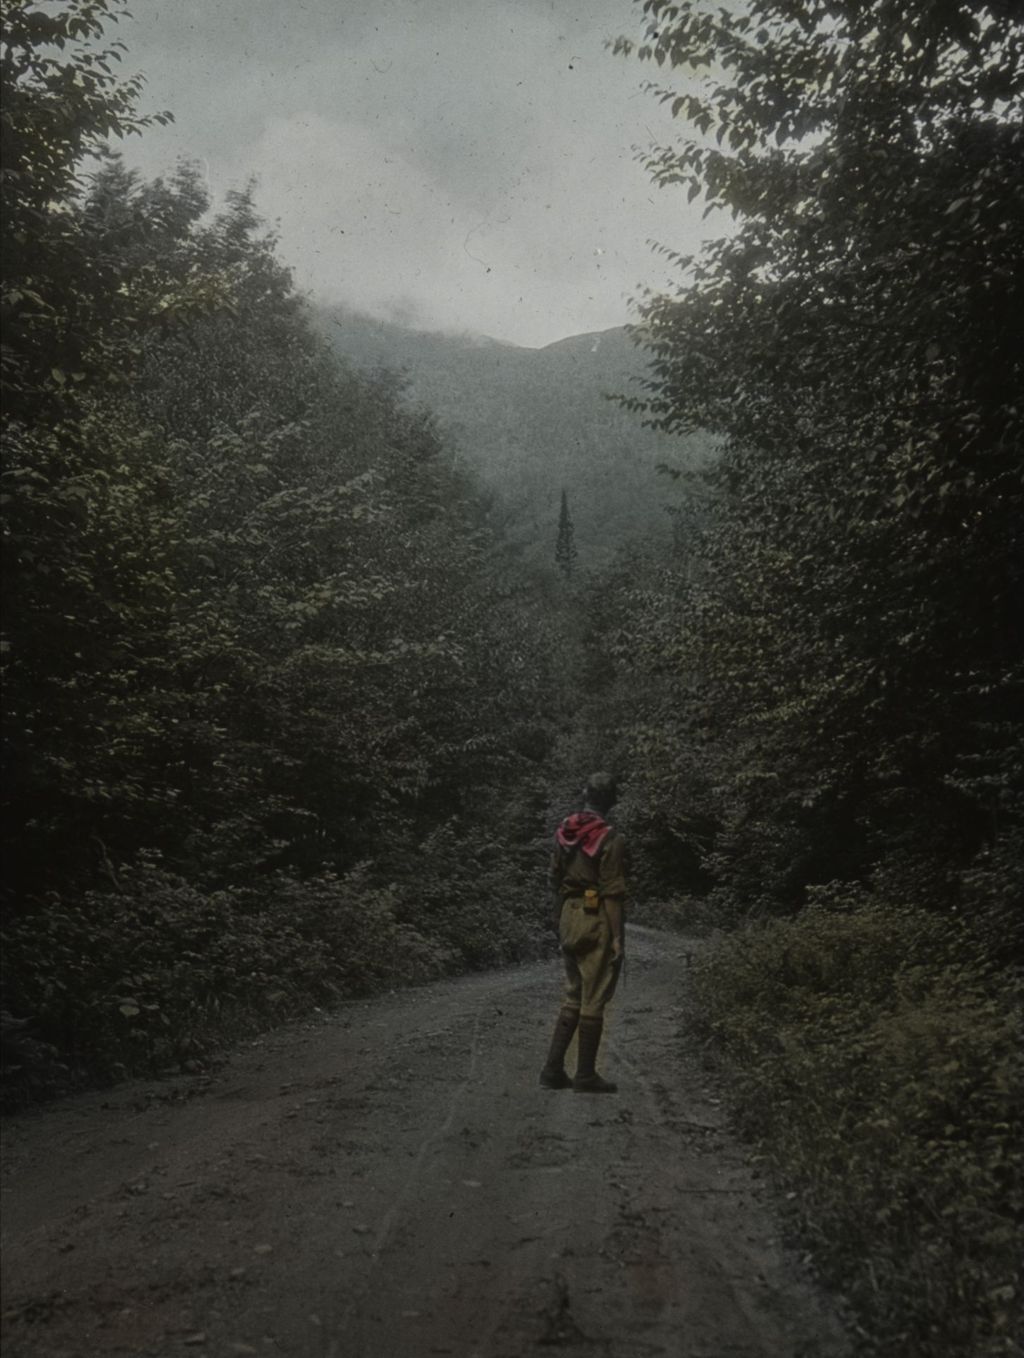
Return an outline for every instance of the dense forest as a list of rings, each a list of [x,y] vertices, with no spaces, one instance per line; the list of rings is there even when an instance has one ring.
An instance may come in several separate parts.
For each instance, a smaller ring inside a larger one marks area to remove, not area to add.
[[[689,131],[648,158],[653,178],[734,213],[736,230],[681,266],[679,294],[646,301],[637,332],[655,361],[640,412],[664,431],[710,430],[722,440],[721,460],[697,482],[702,508],[680,557],[626,576],[619,591],[618,666],[633,680],[608,695],[610,725],[622,728],[652,889],[687,883],[702,896],[692,909],[733,930],[709,958],[698,981],[694,1024],[716,1042],[736,1080],[741,1114],[790,1188],[820,1265],[850,1296],[883,1353],[1017,1353],[1020,1313],[1015,1247],[1022,1217],[1020,961],[1024,953],[1024,860],[1021,702],[1024,485],[1024,27],[1017,6],[995,3],[751,3],[740,12],[648,0],[646,38],[619,47],[659,69],[653,87]],[[672,88],[672,72],[706,74],[699,96]]]
[[[681,138],[647,157],[654,182],[733,213],[734,229],[679,265],[679,290],[640,303],[630,348],[616,330],[533,351],[464,338],[419,336],[311,305],[297,293],[249,189],[214,205],[187,163],[150,183],[128,170],[110,147],[170,115],[141,112],[141,84],[118,75],[112,0],[9,4],[3,50],[5,748],[4,1086],[11,1105],[83,1085],[198,1064],[234,1034],[375,988],[521,958],[549,946],[545,850],[554,819],[591,763],[621,776],[637,903],[645,920],[709,936],[691,981],[685,1040],[706,1043],[727,1080],[735,1115],[792,1198],[795,1225],[878,1354],[986,1358],[1017,1352],[1017,1241],[1024,1209],[1019,1005],[1024,857],[1022,550],[1024,418],[1024,23],[1009,0],[882,0],[644,1],[618,51],[657,68],[650,95],[671,105]]]
[[[5,362],[6,751],[7,1007],[56,1058],[35,1079],[157,1068],[201,1052],[211,1033],[266,1009],[278,1015],[380,983],[508,958],[532,943],[542,914],[532,850],[546,800],[538,764],[551,742],[547,623],[518,588],[475,488],[440,441],[433,418],[403,401],[399,377],[361,377],[338,363],[318,336],[245,191],[212,212],[194,170],[184,165],[165,180],[143,184],[99,143],[141,129],[133,90],[111,76],[111,56],[96,45],[103,7],[74,5],[55,15],[25,4],[13,7],[7,32]],[[516,891],[524,908],[495,915],[484,902],[497,889]]]

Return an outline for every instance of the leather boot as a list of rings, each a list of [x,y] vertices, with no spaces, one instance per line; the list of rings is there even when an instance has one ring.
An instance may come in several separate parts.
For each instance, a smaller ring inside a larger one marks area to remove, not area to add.
[[[540,1084],[546,1088],[560,1089],[569,1087],[572,1082],[566,1073],[564,1067],[565,1056],[577,1027],[579,1016],[578,1010],[567,1008],[561,1008],[555,1027],[546,1063],[540,1075]]]
[[[602,1078],[595,1070],[597,1053],[600,1045],[603,1028],[603,1019],[599,1017],[581,1017],[579,1024],[579,1039],[577,1071],[572,1083],[575,1092],[599,1093],[617,1093],[617,1085]]]

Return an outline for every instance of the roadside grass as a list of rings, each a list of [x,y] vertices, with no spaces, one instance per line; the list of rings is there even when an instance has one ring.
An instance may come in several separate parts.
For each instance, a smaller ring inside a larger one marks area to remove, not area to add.
[[[1021,1223],[1024,1219],[1024,1114],[1021,1077],[1024,1030],[1019,983],[987,961],[984,946],[960,921],[894,905],[845,887],[820,888],[816,899],[799,917],[750,925],[704,949],[695,966],[691,1021],[701,1036],[712,1039],[728,1072],[737,1120],[793,1200],[802,1236],[824,1281],[847,1296],[871,1352],[891,1358],[994,1358],[1019,1352]]]

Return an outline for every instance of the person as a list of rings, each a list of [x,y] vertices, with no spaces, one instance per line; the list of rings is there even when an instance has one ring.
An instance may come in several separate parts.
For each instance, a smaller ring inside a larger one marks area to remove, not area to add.
[[[539,1079],[542,1086],[554,1089],[571,1088],[580,1093],[615,1093],[617,1086],[596,1073],[596,1060],[602,1036],[604,1010],[614,993],[624,960],[625,840],[605,819],[618,798],[614,778],[606,773],[594,773],[586,782],[583,811],[568,816],[557,829],[552,860],[552,882],[559,900],[559,937],[565,973],[563,998],[547,1058]],[[566,1053],[577,1029],[579,1034],[576,1076],[570,1080],[564,1066]]]

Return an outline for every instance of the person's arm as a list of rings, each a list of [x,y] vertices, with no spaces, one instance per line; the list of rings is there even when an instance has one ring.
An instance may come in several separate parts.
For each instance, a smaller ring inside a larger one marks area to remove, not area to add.
[[[602,854],[599,867],[599,892],[611,928],[613,955],[617,957],[624,954],[625,901],[626,895],[625,868],[625,841],[620,834],[615,833],[608,841]]]
[[[551,857],[549,877],[552,890],[556,895],[560,895],[564,874],[563,856],[556,841]]]
[[[624,955],[624,911],[623,902],[620,897],[604,897],[603,906],[611,928],[612,938],[612,957],[620,957]]]
[[[552,917],[552,923],[557,933],[559,928],[562,903],[561,887],[564,875],[564,867],[560,851],[556,842],[550,864],[550,881],[553,894]]]

